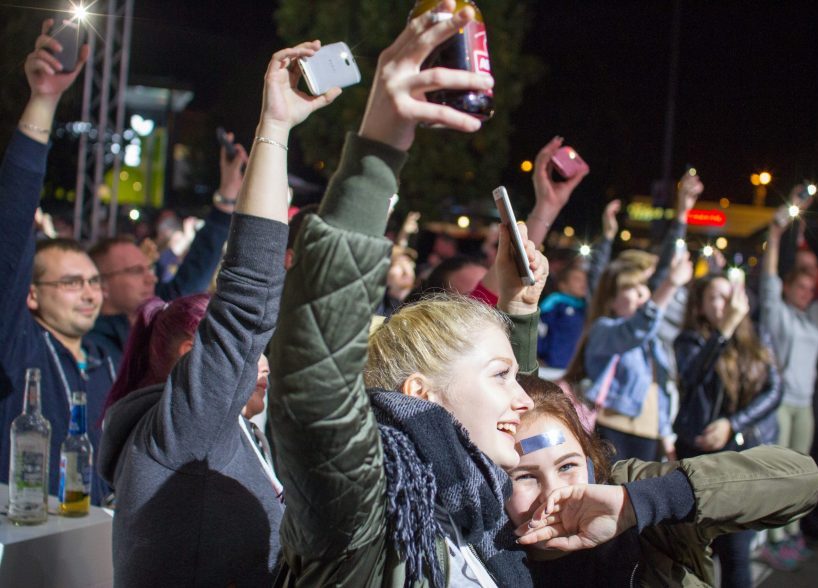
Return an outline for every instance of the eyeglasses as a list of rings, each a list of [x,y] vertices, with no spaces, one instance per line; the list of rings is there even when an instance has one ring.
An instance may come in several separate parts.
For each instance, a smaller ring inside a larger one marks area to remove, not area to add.
[[[108,278],[117,275],[124,274],[132,276],[143,276],[148,273],[155,273],[155,264],[151,264],[150,266],[138,265],[131,266],[118,270],[107,272],[100,275],[104,278]]]
[[[87,279],[80,276],[73,276],[54,281],[38,281],[33,283],[38,286],[52,286],[64,291],[75,292],[82,291],[86,283],[92,290],[99,290],[101,287],[101,277],[97,275]]]

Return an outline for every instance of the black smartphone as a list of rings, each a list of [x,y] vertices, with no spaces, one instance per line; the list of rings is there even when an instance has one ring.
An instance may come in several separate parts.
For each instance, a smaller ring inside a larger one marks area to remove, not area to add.
[[[52,52],[61,64],[63,68],[60,73],[68,73],[72,72],[76,69],[79,58],[79,51],[83,41],[83,32],[78,22],[58,16],[54,18],[54,24],[49,34],[53,38],[58,41],[62,48],[60,52]]]
[[[236,148],[233,142],[228,139],[227,133],[223,127],[218,127],[216,131],[218,141],[221,147],[225,148],[226,155],[229,160],[235,159],[237,152]]]

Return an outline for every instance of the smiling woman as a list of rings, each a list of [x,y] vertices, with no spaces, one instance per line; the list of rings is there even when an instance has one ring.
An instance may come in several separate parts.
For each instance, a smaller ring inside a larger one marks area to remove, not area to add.
[[[535,404],[525,415],[517,435],[520,464],[509,471],[514,491],[506,506],[510,519],[517,526],[521,544],[526,545],[537,585],[584,586],[690,586],[715,585],[708,548],[712,538],[749,529],[769,528],[779,521],[798,518],[810,510],[816,499],[814,489],[818,471],[811,458],[781,448],[761,447],[738,454],[728,452],[662,464],[629,460],[609,465],[607,446],[584,430],[571,401],[556,384],[533,377],[523,377],[520,382]],[[586,506],[595,502],[597,519],[592,522]],[[598,514],[608,508],[611,515],[607,520]],[[736,512],[735,504],[742,504],[741,512]]]

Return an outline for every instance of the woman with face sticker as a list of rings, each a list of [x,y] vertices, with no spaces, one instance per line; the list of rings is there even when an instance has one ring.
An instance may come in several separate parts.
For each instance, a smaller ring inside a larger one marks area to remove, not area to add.
[[[680,458],[728,450],[739,451],[763,444],[776,443],[778,430],[775,412],[783,396],[772,352],[761,343],[748,316],[749,306],[741,270],[733,268],[728,276],[712,275],[696,281],[690,291],[683,330],[674,343],[677,364],[679,368],[680,408],[673,428],[678,436],[676,446]],[[740,587],[751,585],[750,548],[755,533],[748,531],[718,537],[712,545],[721,563],[722,587]]]
[[[520,377],[521,384],[535,404],[524,416],[516,437],[520,463],[509,471],[514,490],[506,506],[510,519],[518,528],[519,542],[527,548],[536,586],[713,586],[713,566],[708,554],[708,543],[718,535],[748,529],[770,528],[785,520],[794,520],[810,511],[818,499],[818,468],[810,458],[779,447],[759,447],[742,453],[726,452],[667,463],[643,462],[635,459],[609,464],[609,448],[599,438],[589,435],[583,428],[571,402],[558,386],[535,377]]]

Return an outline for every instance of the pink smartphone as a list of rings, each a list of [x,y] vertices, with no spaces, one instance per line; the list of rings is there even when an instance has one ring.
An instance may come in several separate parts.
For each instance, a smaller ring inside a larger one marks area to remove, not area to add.
[[[568,146],[563,146],[552,156],[551,160],[560,176],[566,179],[570,179],[577,175],[582,170],[588,166],[574,149]]]

